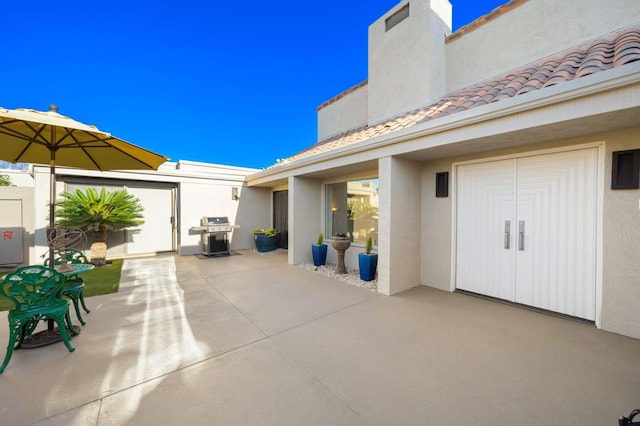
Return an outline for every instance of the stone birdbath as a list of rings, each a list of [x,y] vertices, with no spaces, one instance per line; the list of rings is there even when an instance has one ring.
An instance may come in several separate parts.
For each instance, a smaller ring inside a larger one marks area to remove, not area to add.
[[[345,274],[347,273],[344,261],[345,252],[350,246],[351,241],[349,237],[343,234],[337,234],[333,236],[331,246],[336,250],[337,254],[337,261],[336,274]]]

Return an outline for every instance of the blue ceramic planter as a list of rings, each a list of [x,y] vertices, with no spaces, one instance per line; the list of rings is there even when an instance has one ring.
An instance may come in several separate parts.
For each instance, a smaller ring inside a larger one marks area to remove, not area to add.
[[[280,239],[280,235],[279,233],[275,235],[270,237],[263,233],[254,233],[254,239],[255,245],[258,252],[267,252],[272,251],[278,248],[278,246]]]
[[[313,260],[314,266],[320,266],[325,265],[326,261],[327,251],[327,244],[316,245],[318,244],[312,244],[312,250]]]
[[[370,281],[374,279],[376,274],[377,265],[378,259],[378,255],[374,253],[369,254],[363,253],[359,253],[358,257],[359,265],[360,279],[364,281]]]

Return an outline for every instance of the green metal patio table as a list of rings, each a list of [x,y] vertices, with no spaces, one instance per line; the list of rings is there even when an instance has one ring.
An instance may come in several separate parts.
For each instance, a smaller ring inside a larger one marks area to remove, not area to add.
[[[60,333],[58,329],[54,327],[54,321],[48,320],[47,329],[26,337],[21,347],[27,349],[41,347],[62,341]],[[93,269],[94,264],[62,264],[56,266],[55,270],[65,276],[65,278],[70,278]],[[73,299],[77,315],[81,323],[84,324],[77,305],[77,301],[79,296],[79,292],[83,289],[84,283],[80,280],[67,280],[64,285],[63,292],[69,295]],[[71,336],[79,334],[81,328],[74,325],[71,332]]]
[[[89,313],[91,311],[85,305],[83,292],[85,285],[83,280],[77,276],[80,274],[92,270],[95,265],[88,263],[68,263],[57,265],[55,269],[66,277],[67,279],[64,285],[62,294],[72,300],[77,317],[82,325],[86,324],[80,312],[79,304],[81,304],[85,312]]]

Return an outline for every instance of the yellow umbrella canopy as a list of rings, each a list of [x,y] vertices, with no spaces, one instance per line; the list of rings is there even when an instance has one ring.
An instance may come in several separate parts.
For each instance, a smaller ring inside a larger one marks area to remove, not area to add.
[[[124,141],[98,129],[94,126],[81,123],[58,113],[56,105],[51,105],[49,111],[45,112],[28,109],[17,109],[11,110],[0,107],[0,159],[15,163],[49,164],[51,169],[50,190],[50,229],[54,229],[55,195],[55,169],[56,165],[92,170],[155,170],[169,158]],[[52,249],[49,254],[52,258]]]
[[[0,159],[14,163],[19,162],[41,164],[50,164],[53,157],[57,165],[93,170],[156,170],[168,158],[114,137],[93,126],[84,124],[59,114],[55,106],[51,106],[51,111],[44,112],[28,109],[9,110],[0,107]]]

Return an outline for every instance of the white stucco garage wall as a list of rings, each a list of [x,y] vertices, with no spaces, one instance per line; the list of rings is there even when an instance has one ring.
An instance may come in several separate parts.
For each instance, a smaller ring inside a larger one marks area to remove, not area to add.
[[[231,222],[245,224],[233,232],[231,249],[251,248],[253,243],[251,228],[270,222],[270,190],[266,188],[246,188],[243,183],[246,176],[259,171],[255,169],[186,161],[180,161],[176,163],[165,163],[156,171],[119,171],[101,172],[57,167],[58,180],[56,187],[57,194],[66,189],[62,179],[90,179],[92,184],[133,181],[143,186],[145,182],[175,186],[177,190],[177,207],[176,252],[183,255],[196,254],[202,252],[200,232],[190,232],[191,226],[199,226],[202,216],[228,216]],[[49,179],[49,168],[45,166],[34,166],[34,203],[35,253],[46,252],[46,237],[45,230],[48,225]],[[232,188],[237,188],[239,200],[232,199]],[[32,255],[31,262],[39,261]]]

